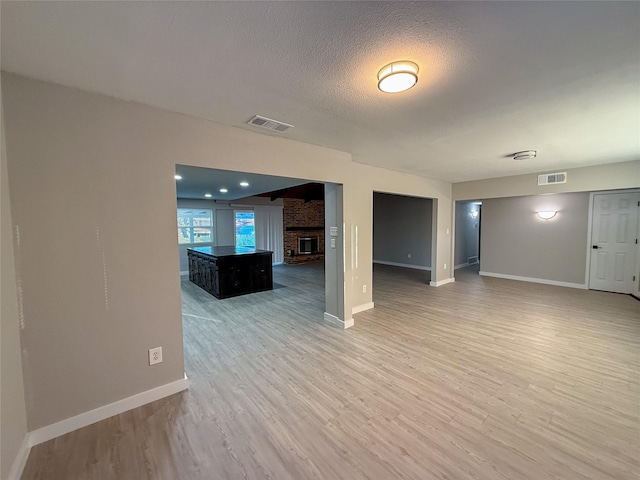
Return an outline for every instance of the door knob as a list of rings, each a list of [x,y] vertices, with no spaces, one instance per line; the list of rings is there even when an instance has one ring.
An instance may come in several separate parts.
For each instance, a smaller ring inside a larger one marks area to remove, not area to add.
[[[593,245],[592,248],[594,249],[598,249],[601,248],[597,245]]]

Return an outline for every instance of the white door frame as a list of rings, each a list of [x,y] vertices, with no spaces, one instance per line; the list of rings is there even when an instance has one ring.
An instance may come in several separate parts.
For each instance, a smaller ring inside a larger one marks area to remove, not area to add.
[[[585,284],[588,290],[590,288],[590,273],[592,249],[592,229],[593,217],[594,199],[595,195],[602,194],[633,193],[640,193],[640,189],[637,188],[633,189],[606,190],[590,192],[588,216],[588,236],[586,261],[585,276]],[[640,243],[636,248],[636,270],[640,269]],[[640,283],[640,271],[636,281],[636,290],[639,281]],[[640,229],[640,222],[637,228]]]

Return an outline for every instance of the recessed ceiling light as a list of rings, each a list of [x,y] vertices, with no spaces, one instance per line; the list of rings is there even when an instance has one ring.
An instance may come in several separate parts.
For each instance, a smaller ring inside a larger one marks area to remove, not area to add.
[[[245,181],[241,181],[243,182],[240,182],[240,186],[244,187],[248,187],[249,185],[249,183]]]
[[[212,196],[212,194],[208,193],[207,192],[204,196],[207,198],[211,198]]]
[[[227,193],[228,191],[229,190],[225,188],[221,188],[219,191],[221,192],[219,193]]]
[[[387,65],[378,72],[378,88],[382,91],[388,93],[396,93],[408,90],[414,86],[418,80],[418,65],[409,61],[398,61]]]
[[[513,155],[513,159],[516,160],[523,160],[536,158],[537,154],[537,150],[527,150],[525,151],[517,152]]]
[[[175,180],[181,180],[182,178],[182,176],[177,174],[174,176]]]

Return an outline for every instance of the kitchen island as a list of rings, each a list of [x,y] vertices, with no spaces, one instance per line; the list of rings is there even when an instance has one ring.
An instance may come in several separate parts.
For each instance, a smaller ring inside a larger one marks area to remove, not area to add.
[[[245,247],[223,246],[193,247],[187,249],[189,269],[189,280],[220,299],[273,289],[272,257],[274,252]]]

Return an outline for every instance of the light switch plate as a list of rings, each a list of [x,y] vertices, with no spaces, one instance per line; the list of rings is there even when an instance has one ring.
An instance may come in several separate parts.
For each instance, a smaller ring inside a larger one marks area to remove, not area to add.
[[[330,227],[330,236],[338,237],[338,227]]]

